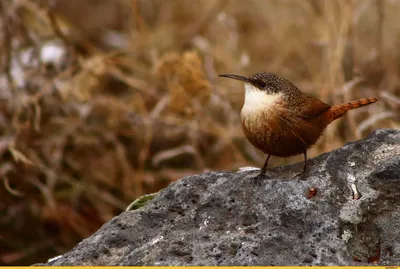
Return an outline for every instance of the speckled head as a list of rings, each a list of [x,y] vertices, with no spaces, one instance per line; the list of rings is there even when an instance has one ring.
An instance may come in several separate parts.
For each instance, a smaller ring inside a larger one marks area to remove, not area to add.
[[[292,83],[287,80],[280,77],[272,73],[264,72],[259,72],[250,77],[238,76],[240,75],[227,74],[219,75],[220,77],[224,77],[239,80],[244,82],[246,86],[246,90],[249,89],[254,90],[258,90],[262,91],[267,94],[275,94],[291,90],[293,87],[296,88]]]

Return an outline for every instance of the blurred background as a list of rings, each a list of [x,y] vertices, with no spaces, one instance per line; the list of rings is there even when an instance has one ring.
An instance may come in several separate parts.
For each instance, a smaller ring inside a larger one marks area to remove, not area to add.
[[[330,125],[315,147],[309,151],[309,158],[336,148],[348,142],[363,138],[376,128],[400,128],[400,23],[400,1],[393,0],[154,0],[1,0],[0,8],[0,265],[29,265],[62,254],[93,233],[104,223],[124,210],[129,203],[144,194],[154,192],[185,176],[212,170],[236,170],[243,165],[262,166],[265,157],[245,139],[241,128],[239,115],[243,100],[243,84],[218,77],[219,73],[233,73],[247,76],[260,71],[273,72],[292,81],[303,91],[331,105],[373,95],[379,98],[378,103],[353,111]],[[290,159],[271,158],[271,167],[301,161],[302,155]]]

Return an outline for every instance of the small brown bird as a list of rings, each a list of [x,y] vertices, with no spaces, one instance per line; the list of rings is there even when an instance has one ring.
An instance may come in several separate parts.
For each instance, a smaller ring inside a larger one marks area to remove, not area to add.
[[[259,175],[258,178],[262,178],[265,174],[270,156],[287,157],[300,154],[304,154],[304,158],[303,179],[305,179],[307,170],[307,149],[313,145],[322,134],[327,125],[336,119],[344,115],[347,111],[376,102],[377,98],[365,98],[338,105],[331,106],[313,97],[309,96],[302,92],[291,82],[272,73],[260,72],[250,77],[228,74],[219,75],[223,77],[239,80],[245,82],[245,99],[241,114],[242,125],[245,135],[252,145],[259,149],[268,155]]]

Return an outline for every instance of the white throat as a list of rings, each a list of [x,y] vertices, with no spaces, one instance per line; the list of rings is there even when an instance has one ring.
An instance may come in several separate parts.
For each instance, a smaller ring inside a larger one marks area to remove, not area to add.
[[[256,115],[260,112],[266,112],[272,109],[276,103],[281,97],[283,93],[278,93],[272,94],[262,91],[258,89],[254,86],[249,83],[245,83],[245,99],[243,107],[241,111],[242,118],[250,114]]]

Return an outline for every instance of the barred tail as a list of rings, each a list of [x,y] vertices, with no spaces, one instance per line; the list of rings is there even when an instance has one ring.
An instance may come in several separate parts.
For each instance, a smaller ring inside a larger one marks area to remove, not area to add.
[[[367,105],[372,104],[370,103],[374,103],[379,99],[372,97],[368,98],[365,98],[338,105],[336,105],[332,106],[329,110],[329,116],[331,120],[332,121],[342,116],[349,110],[350,110]]]

